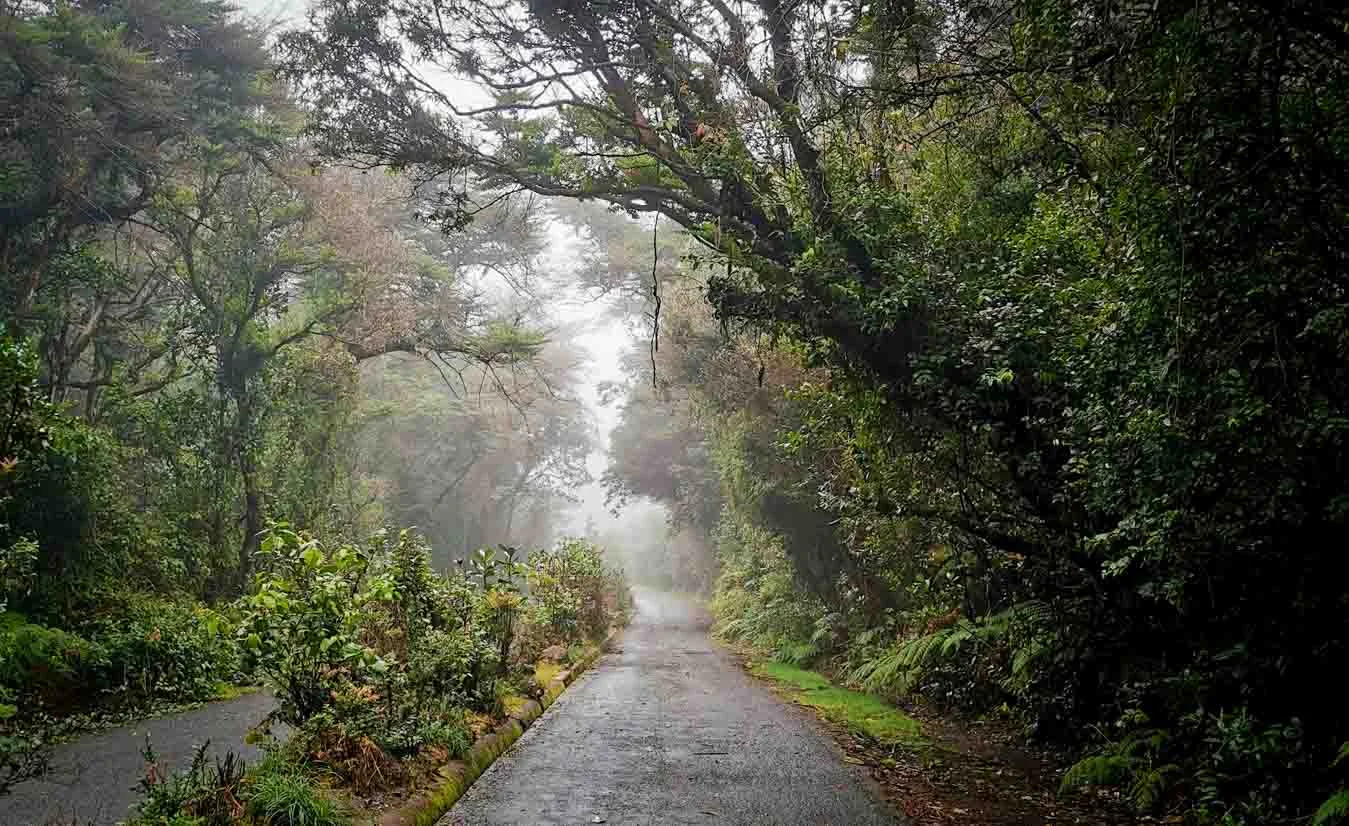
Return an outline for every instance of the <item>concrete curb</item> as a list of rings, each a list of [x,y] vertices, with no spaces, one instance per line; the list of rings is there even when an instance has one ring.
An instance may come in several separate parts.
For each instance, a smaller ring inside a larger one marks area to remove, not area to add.
[[[572,682],[612,646],[623,629],[613,628],[598,648],[550,681],[540,700],[530,700],[491,732],[477,739],[462,761],[453,761],[437,769],[439,780],[430,790],[416,795],[399,808],[384,814],[378,819],[379,826],[432,826],[446,813],[483,773],[523,735],[524,731],[550,707]]]

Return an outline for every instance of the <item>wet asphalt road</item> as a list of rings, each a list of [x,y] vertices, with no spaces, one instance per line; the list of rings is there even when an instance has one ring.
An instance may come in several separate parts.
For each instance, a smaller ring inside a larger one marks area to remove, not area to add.
[[[615,824],[648,826],[682,824],[777,826],[866,826],[901,822],[876,797],[868,779],[849,765],[805,711],[783,703],[749,677],[708,639],[706,615],[689,601],[663,594],[638,592],[638,617],[620,639],[619,649],[598,661],[479,780],[437,826],[503,826],[507,824]]]
[[[188,767],[197,744],[210,740],[212,755],[233,749],[250,762],[261,757],[258,748],[244,744],[248,729],[262,721],[276,704],[267,692],[257,692],[232,700],[213,703],[200,708],[88,735],[54,749],[46,776],[20,784],[8,796],[0,797],[0,825],[15,826],[108,826],[128,818],[129,807],[140,798],[135,788],[146,767],[141,752],[148,734],[161,764],[175,769]]]

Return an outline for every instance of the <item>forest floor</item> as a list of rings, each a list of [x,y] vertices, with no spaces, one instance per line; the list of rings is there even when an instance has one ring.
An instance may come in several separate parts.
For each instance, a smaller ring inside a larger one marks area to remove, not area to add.
[[[261,758],[260,749],[246,742],[247,733],[273,710],[276,702],[269,692],[257,691],[182,712],[160,716],[86,735],[54,747],[45,776],[16,785],[9,795],[0,798],[0,823],[28,826],[109,826],[127,818],[130,806],[139,799],[138,782],[145,775],[146,763],[142,753],[148,738],[163,769],[186,769],[196,748],[209,740],[211,753],[219,755],[232,750],[248,762]]]
[[[1069,796],[1058,795],[1058,785],[1067,756],[1029,746],[1013,725],[1001,722],[956,720],[918,704],[900,709],[873,696],[834,687],[816,673],[765,662],[755,662],[751,652],[737,650],[745,668],[772,685],[779,696],[815,710],[852,765],[864,766],[895,807],[904,813],[913,826],[1051,826],[1058,824],[1126,824],[1150,822],[1131,814],[1113,794],[1080,793]]]

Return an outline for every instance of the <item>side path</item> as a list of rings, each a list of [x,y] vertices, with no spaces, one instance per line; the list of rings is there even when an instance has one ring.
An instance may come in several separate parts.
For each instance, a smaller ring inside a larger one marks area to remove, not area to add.
[[[138,798],[135,788],[145,769],[141,751],[148,735],[161,763],[176,770],[188,766],[195,748],[209,739],[213,755],[233,750],[250,762],[261,758],[260,750],[244,743],[248,729],[262,720],[275,707],[275,700],[267,692],[257,692],[231,700],[213,703],[200,708],[91,734],[55,748],[46,776],[18,785],[8,796],[0,797],[0,825],[25,826],[110,826],[127,817],[129,808]]]
[[[669,595],[638,591],[638,616],[620,640],[620,650],[604,657],[584,675],[477,782],[437,826],[495,826],[535,824],[741,824],[757,826],[868,826],[897,823],[897,817],[875,797],[869,780],[849,766],[807,713],[783,703],[749,677],[707,638],[708,619],[694,603]]]

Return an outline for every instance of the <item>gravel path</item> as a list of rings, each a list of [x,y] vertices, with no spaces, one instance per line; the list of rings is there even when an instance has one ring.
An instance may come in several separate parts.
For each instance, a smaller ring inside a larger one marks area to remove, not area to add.
[[[175,768],[187,767],[197,744],[210,740],[212,754],[232,749],[251,761],[261,756],[257,748],[243,743],[248,729],[262,720],[274,707],[275,701],[267,692],[257,692],[232,700],[213,703],[200,708],[92,734],[55,748],[47,776],[18,785],[8,796],[0,798],[0,825],[18,826],[110,826],[126,818],[130,806],[139,798],[134,788],[145,770],[141,752],[148,734],[162,764]]]
[[[638,617],[621,639],[620,650],[601,658],[478,781],[438,826],[501,826],[505,824],[636,824],[647,825],[698,824],[761,826],[872,826],[897,823],[897,818],[876,797],[869,780],[849,766],[807,712],[785,704],[745,674],[730,657],[709,642],[706,616],[692,603],[666,594],[638,593]]]

